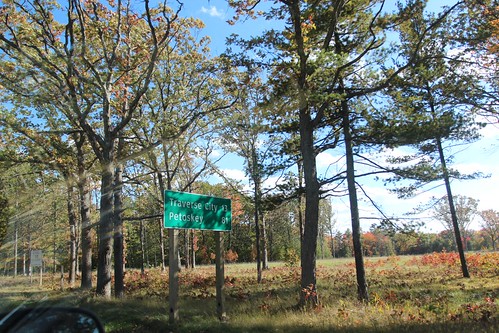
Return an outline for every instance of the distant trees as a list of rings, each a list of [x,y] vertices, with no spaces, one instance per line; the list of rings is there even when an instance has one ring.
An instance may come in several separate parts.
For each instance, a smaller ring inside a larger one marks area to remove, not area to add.
[[[464,249],[468,249],[467,244],[467,240],[469,236],[469,227],[470,225],[478,214],[478,201],[468,197],[459,195],[454,197],[455,207],[455,211],[458,223],[459,229],[462,235],[461,243],[463,243]],[[452,231],[454,230],[453,221],[451,214],[447,197],[446,196],[438,200],[433,210],[433,215],[435,219],[441,223],[447,230]]]
[[[490,240],[492,244],[492,248],[495,252],[497,249],[497,243],[499,239],[499,212],[494,210],[489,209],[484,211],[478,212],[483,221],[481,224],[484,232]]]
[[[267,189],[264,184],[280,167],[272,166],[272,160],[280,146],[277,137],[268,135],[269,127],[266,115],[266,110],[261,106],[264,97],[261,80],[255,75],[251,77],[248,73],[249,77],[245,79],[246,83],[240,87],[237,101],[225,116],[226,121],[222,123],[230,126],[220,126],[220,139],[223,149],[240,157],[244,160],[244,172],[250,181],[251,193],[247,193],[248,199],[252,204],[253,217],[255,232],[255,246],[257,270],[257,280],[259,284],[262,280],[262,270],[268,269],[268,262],[267,231],[264,202],[266,196],[273,188]]]

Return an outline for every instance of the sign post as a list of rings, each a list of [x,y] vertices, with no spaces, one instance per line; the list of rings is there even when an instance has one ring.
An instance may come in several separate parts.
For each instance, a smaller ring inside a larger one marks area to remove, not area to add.
[[[175,323],[178,319],[178,297],[179,289],[178,291],[179,279],[178,275],[179,271],[179,266],[177,253],[179,248],[178,239],[178,230],[174,229],[168,229],[169,243],[169,321],[171,324]]]
[[[42,286],[43,268],[43,255],[42,250],[31,250],[30,257],[30,262],[32,270],[35,267],[40,267],[40,276],[39,285]]]
[[[187,229],[210,230],[215,231],[216,243],[216,294],[217,306],[216,311],[218,316],[221,321],[226,321],[224,290],[224,267],[223,244],[222,232],[231,230],[232,217],[231,212],[231,199],[166,190],[164,194],[164,227],[169,229],[169,319],[172,324],[178,320],[178,259],[177,255],[178,249],[177,229]]]
[[[216,287],[217,315],[220,321],[226,321],[225,302],[224,289],[225,281],[224,269],[223,242],[223,234],[219,231],[215,231],[216,247]]]

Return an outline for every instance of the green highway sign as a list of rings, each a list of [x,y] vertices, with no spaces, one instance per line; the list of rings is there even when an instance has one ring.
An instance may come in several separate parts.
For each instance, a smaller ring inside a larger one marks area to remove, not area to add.
[[[164,194],[164,228],[195,229],[221,231],[231,231],[231,199],[214,197],[189,193],[166,190]]]

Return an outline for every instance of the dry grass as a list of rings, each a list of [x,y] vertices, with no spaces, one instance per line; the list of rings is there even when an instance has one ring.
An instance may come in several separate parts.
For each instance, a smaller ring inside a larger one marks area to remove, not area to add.
[[[1,308],[11,307],[22,302],[47,302],[62,305],[74,305],[87,307],[95,311],[103,321],[108,332],[287,332],[470,332],[499,332],[499,321],[497,299],[499,292],[499,253],[491,254],[482,254],[470,259],[471,280],[462,278],[458,267],[451,254],[437,254],[426,256],[377,258],[365,260],[371,299],[367,304],[356,300],[355,270],[352,259],[318,261],[317,274],[321,305],[315,308],[305,309],[297,308],[300,274],[299,267],[289,267],[280,263],[274,263],[265,271],[262,284],[256,284],[256,269],[254,264],[226,264],[226,308],[229,319],[226,323],[220,323],[215,316],[215,271],[213,266],[204,266],[191,270],[182,271],[180,277],[180,321],[174,326],[168,325],[168,274],[162,274],[157,270],[149,270],[144,276],[137,271],[129,270],[126,277],[127,297],[121,300],[107,300],[76,290],[60,291],[58,280],[46,278],[46,285],[42,288],[30,284],[26,278],[17,279],[1,277],[0,282]]]

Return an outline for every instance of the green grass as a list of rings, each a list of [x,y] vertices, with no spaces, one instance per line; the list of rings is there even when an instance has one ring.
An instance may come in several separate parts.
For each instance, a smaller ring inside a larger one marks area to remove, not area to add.
[[[44,288],[39,288],[37,278],[32,285],[27,278],[0,277],[0,309],[11,308],[22,302],[80,306],[93,310],[102,320],[108,332],[287,332],[458,332],[499,332],[499,318],[496,298],[499,294],[499,253],[474,262],[472,279],[465,279],[460,276],[459,266],[444,256],[427,257],[424,264],[421,257],[370,258],[365,261],[371,300],[367,304],[356,300],[355,270],[352,259],[319,260],[317,266],[318,288],[321,305],[315,308],[301,309],[295,307],[298,301],[300,273],[299,267],[288,267],[281,263],[272,263],[270,269],[263,274],[263,282],[257,285],[255,264],[226,264],[226,300],[227,322],[221,323],[215,315],[215,270],[213,266],[202,266],[192,270],[183,270],[180,275],[179,322],[174,325],[168,324],[168,274],[162,274],[157,270],[149,270],[144,277],[138,271],[128,270],[126,278],[127,296],[120,300],[107,300],[77,289],[61,291],[57,278],[44,277]]]

